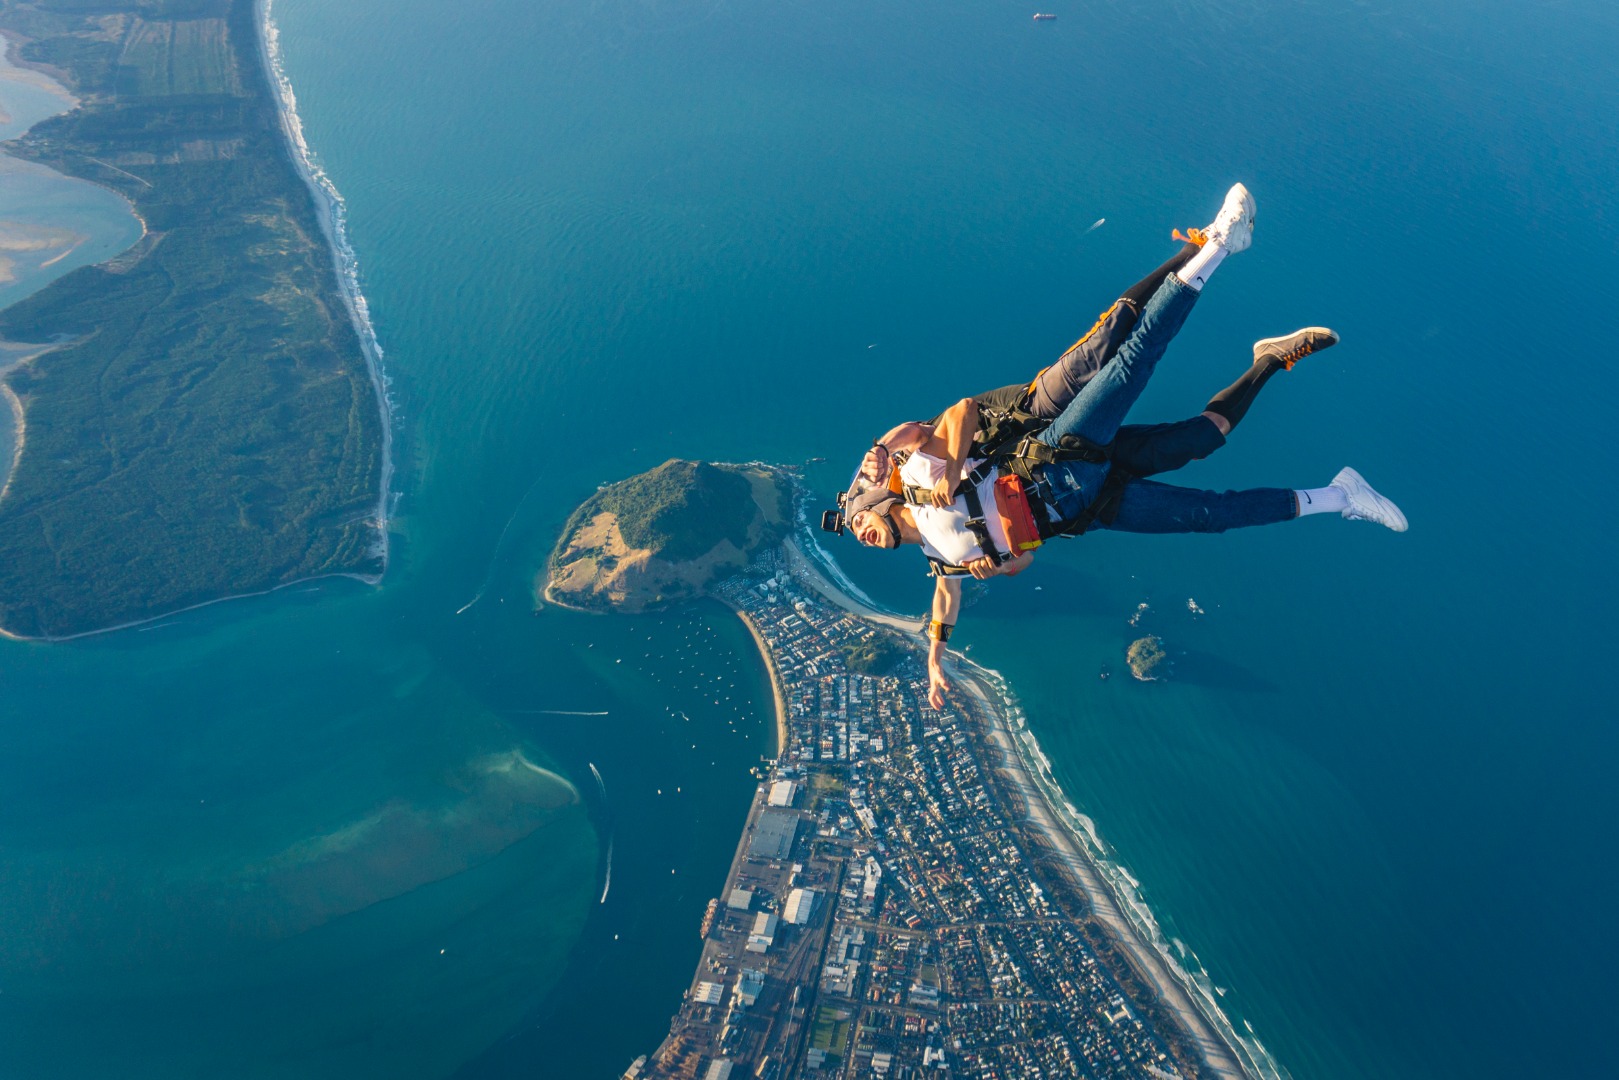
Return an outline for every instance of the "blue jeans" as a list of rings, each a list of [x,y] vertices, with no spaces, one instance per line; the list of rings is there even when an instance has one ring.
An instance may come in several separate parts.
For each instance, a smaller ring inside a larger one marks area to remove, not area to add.
[[[1152,297],[1128,337],[1104,366],[1037,438],[1055,447],[1065,435],[1074,435],[1101,446],[1112,443],[1131,407],[1140,396],[1168,345],[1183,324],[1200,293],[1171,275]]]
[[[1298,510],[1292,489],[1263,488],[1218,492],[1179,487],[1136,478],[1126,485],[1121,495],[1116,516],[1109,522],[1098,521],[1094,527],[1137,533],[1219,533],[1230,529],[1276,523],[1293,519]]]
[[[1136,478],[1177,469],[1218,449],[1226,441],[1212,421],[1201,416],[1174,424],[1120,426],[1200,294],[1172,276],[1155,292],[1126,342],[1038,438],[1057,446],[1064,435],[1077,435],[1096,444],[1112,446],[1110,462],[1060,461],[1044,468],[1036,489],[1052,508],[1054,520],[1067,524],[1082,519],[1114,466]],[[1292,490],[1271,488],[1217,492],[1178,487],[1141,479],[1131,479],[1121,493],[1116,513],[1093,527],[1141,533],[1221,532],[1234,528],[1275,523],[1296,517],[1297,507]]]
[[[1097,445],[1114,444],[1126,414],[1142,393],[1157,364],[1198,298],[1199,293],[1172,275],[1153,295],[1125,341],[1106,364],[1037,438],[1051,446],[1058,446],[1064,436],[1074,435]],[[1096,498],[1110,470],[1110,464],[1073,460],[1054,463],[1044,469],[1039,488],[1061,521],[1076,521]],[[1207,419],[1199,418],[1180,425],[1161,425],[1159,438],[1136,439],[1135,453],[1148,458],[1163,450],[1165,458],[1183,457],[1179,464],[1205,454],[1188,452],[1188,444],[1195,450],[1198,431],[1219,433]],[[1160,464],[1156,467],[1138,470],[1138,475],[1179,466]],[[1175,432],[1164,432],[1161,428],[1180,428]]]

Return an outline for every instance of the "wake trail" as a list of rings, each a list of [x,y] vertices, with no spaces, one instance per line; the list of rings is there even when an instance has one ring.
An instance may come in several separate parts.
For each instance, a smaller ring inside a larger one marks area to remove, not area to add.
[[[612,865],[614,849],[614,837],[609,823],[609,841],[607,853],[603,888],[598,903],[604,905],[610,889]],[[598,768],[594,762],[586,762],[597,783],[600,796],[602,800],[604,812],[607,804],[607,798],[604,780]]]
[[[473,598],[456,611],[455,615],[460,615],[480,601],[487,592],[494,577],[500,554],[510,529],[530,497],[546,475],[542,473],[535,477],[520,499],[499,535],[483,580]]]
[[[545,709],[517,709],[508,711],[516,715],[549,715],[597,717],[610,715],[609,711],[588,711]]]

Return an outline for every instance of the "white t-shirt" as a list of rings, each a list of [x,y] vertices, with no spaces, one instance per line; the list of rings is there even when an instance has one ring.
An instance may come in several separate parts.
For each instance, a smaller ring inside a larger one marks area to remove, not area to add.
[[[959,491],[954,503],[948,508],[911,504],[908,508],[922,538],[922,547],[927,556],[958,566],[985,554],[966,524],[970,517],[965,500]],[[926,490],[932,489],[945,474],[945,460],[918,451],[911,454],[899,473],[904,484]],[[976,486],[990,538],[1003,556],[1009,551],[1010,545],[997,508],[994,490],[996,474],[992,473]],[[980,460],[970,460],[963,464],[963,478],[980,464]]]

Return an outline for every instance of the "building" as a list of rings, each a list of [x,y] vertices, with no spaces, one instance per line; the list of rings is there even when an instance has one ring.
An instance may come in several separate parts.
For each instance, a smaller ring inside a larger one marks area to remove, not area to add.
[[[724,990],[721,984],[709,981],[700,981],[693,995],[693,999],[696,1003],[713,1005],[720,1002],[724,994]]]
[[[727,906],[730,910],[745,911],[751,907],[755,893],[751,890],[740,888],[733,888],[727,900]]]
[[[792,780],[777,780],[772,785],[768,797],[768,805],[772,807],[791,807],[797,792],[797,786]]]
[[[791,890],[783,911],[783,916],[788,923],[795,925],[803,925],[808,923],[812,912],[816,894],[814,890],[799,888]]]
[[[735,987],[735,1000],[740,1006],[747,1007],[753,1006],[764,986],[764,972],[756,969],[741,969]]]
[[[799,819],[796,814],[780,810],[765,810],[759,817],[749,848],[749,858],[766,861],[782,861],[789,857],[796,835]]]
[[[780,921],[775,913],[760,912],[757,916],[753,930],[748,939],[746,946],[747,951],[764,954],[774,942],[774,938]]]
[[[708,1070],[704,1073],[704,1080],[729,1080],[732,1074],[734,1063],[727,1059],[716,1059],[710,1063]]]

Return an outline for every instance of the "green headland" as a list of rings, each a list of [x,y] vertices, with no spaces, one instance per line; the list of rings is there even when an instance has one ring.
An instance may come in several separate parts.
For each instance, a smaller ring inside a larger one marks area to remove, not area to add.
[[[743,466],[671,459],[654,469],[602,488],[575,511],[565,526],[538,587],[545,600],[573,607],[637,611],[701,595],[710,582],[744,566],[754,552],[785,537],[790,522],[793,494],[789,480],[778,470],[757,465]]]
[[[106,264],[82,268],[0,313],[0,340],[51,347],[3,377],[24,414],[22,446],[0,505],[0,630],[23,636],[60,637],[99,630],[233,595],[263,591],[319,574],[380,574],[385,551],[379,513],[386,435],[377,386],[345,299],[315,198],[293,160],[262,54],[254,0],[0,0],[0,25],[14,43],[13,61],[43,70],[75,94],[81,107],[38,125],[6,151],[109,188],[128,198],[147,230],[136,246]]]

